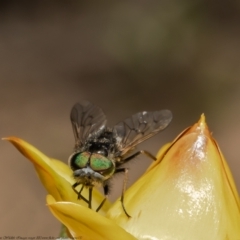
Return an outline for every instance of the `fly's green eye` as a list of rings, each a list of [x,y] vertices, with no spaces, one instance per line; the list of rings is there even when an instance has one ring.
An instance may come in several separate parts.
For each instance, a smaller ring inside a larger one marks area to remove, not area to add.
[[[74,155],[73,156],[71,160],[71,165],[72,169],[77,170],[75,169],[80,169],[86,167],[87,164],[89,160],[90,154],[88,152],[84,152],[82,153],[78,153]]]
[[[90,164],[91,168],[95,171],[99,171],[106,170],[113,168],[113,164],[112,161],[105,157],[99,154],[93,154],[91,157]]]

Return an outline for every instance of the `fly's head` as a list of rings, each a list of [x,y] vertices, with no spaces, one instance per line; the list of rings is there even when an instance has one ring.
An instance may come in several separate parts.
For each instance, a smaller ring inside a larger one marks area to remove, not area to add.
[[[114,174],[115,170],[115,162],[111,159],[107,157],[100,153],[82,152],[74,152],[69,158],[69,164],[70,168],[73,170],[73,176],[77,182],[86,186],[92,186],[101,185]]]

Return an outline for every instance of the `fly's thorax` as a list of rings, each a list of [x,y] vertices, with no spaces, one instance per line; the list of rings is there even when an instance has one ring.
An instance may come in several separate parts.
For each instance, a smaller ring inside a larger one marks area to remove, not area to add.
[[[90,179],[92,176],[94,179],[94,173],[96,173],[100,174],[103,178],[103,180],[106,180],[112,176],[115,171],[115,162],[111,159],[103,155],[98,153],[84,152],[79,152],[72,154],[69,159],[69,165],[73,171],[77,173],[80,172],[84,175],[85,172],[89,175]],[[81,169],[85,171],[79,171],[81,170]],[[85,170],[89,169],[88,170],[88,171]]]

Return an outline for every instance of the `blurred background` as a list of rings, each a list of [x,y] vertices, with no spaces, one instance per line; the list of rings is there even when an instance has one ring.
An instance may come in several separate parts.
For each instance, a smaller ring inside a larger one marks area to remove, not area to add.
[[[72,105],[79,100],[86,99],[102,107],[107,115],[110,126],[139,111],[147,110],[151,111],[166,108],[172,110],[174,117],[170,127],[163,132],[139,146],[155,154],[161,145],[172,140],[184,129],[197,121],[201,113],[205,113],[208,124],[219,144],[230,166],[240,191],[239,160],[240,152],[239,142],[240,136],[240,66],[240,33],[239,29],[240,19],[240,1],[199,0],[97,1],[8,1],[0,1],[0,136],[17,136],[29,142],[47,155],[66,162],[73,149],[74,141],[69,115]],[[45,204],[46,193],[36,175],[31,164],[8,142],[0,142],[1,177],[0,220],[0,236],[51,236],[56,237],[61,226],[51,214]],[[142,156],[130,164],[129,185],[136,181],[152,161]],[[112,201],[121,194],[122,176],[114,178]]]

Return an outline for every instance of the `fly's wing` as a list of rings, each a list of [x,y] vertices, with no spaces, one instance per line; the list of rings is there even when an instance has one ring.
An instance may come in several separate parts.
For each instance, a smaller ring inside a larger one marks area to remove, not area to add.
[[[135,114],[123,121],[114,126],[113,131],[115,135],[117,142],[119,153],[117,153],[121,156],[128,152],[128,151],[136,146],[136,145],[149,138],[166,128],[172,120],[172,115],[171,111],[167,110],[162,110],[160,111],[150,112],[146,112],[146,111]]]
[[[72,124],[74,134],[76,143],[75,149],[80,148],[88,138],[96,134],[96,135],[101,133],[104,129],[106,124],[106,117],[102,110],[102,109],[87,101],[83,101],[79,103],[76,103],[73,107],[71,111],[70,117]]]

